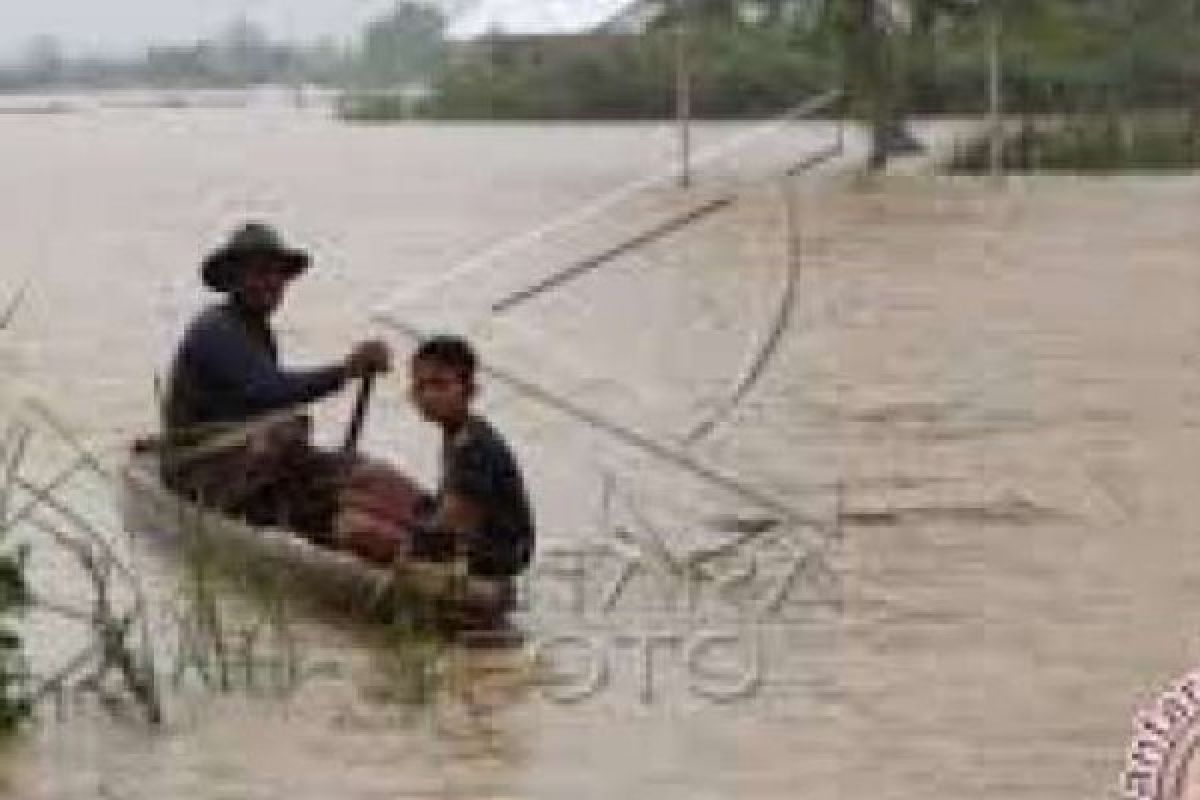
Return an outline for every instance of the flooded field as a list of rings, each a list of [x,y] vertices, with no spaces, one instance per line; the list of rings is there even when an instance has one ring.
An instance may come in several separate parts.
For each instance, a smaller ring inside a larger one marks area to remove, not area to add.
[[[154,380],[189,313],[206,301],[196,276],[199,258],[244,217],[268,218],[314,251],[318,266],[294,288],[280,325],[286,350],[298,363],[339,356],[358,337],[381,334],[407,349],[388,321],[461,327],[475,334],[497,373],[485,386],[485,407],[526,460],[547,552],[652,530],[670,554],[713,543],[710,515],[793,512],[814,519],[755,542],[741,590],[772,613],[732,624],[728,598],[708,596],[684,613],[643,601],[662,587],[641,584],[605,606],[609,572],[573,607],[570,571],[546,562],[530,581],[531,607],[521,618],[533,650],[453,650],[440,657],[438,687],[419,705],[397,701],[397,665],[372,632],[345,621],[298,614],[291,627],[311,674],[284,700],[251,686],[220,693],[188,680],[170,692],[164,731],[88,704],[43,719],[3,760],[5,789],[15,798],[556,797],[1066,798],[1114,794],[1134,709],[1196,663],[1200,563],[1190,504],[1199,467],[1196,360],[1200,183],[1193,178],[1021,179],[998,189],[983,181],[899,176],[869,184],[837,174],[862,147],[854,134],[818,172],[785,182],[781,172],[839,141],[836,124],[702,126],[700,149],[743,141],[703,169],[687,195],[648,177],[671,174],[674,134],[658,125],[343,127],[317,114],[270,109],[112,110],[0,118],[4,250],[0,297],[29,282],[27,300],[0,345],[8,387],[43,398],[93,448],[118,464],[125,441],[154,425]],[[367,449],[432,479],[437,440],[405,408],[401,376],[387,382],[372,411]],[[728,204],[682,229],[492,314],[493,303],[688,209],[720,199]],[[34,542],[35,578],[68,597],[86,587],[46,542]],[[78,636],[35,617],[30,636],[41,669],[72,655]],[[137,562],[161,609],[175,596],[179,569],[159,552],[137,552]],[[106,487],[75,490],[90,514],[116,522]],[[320,411],[322,438],[335,442],[350,410],[344,400]],[[173,626],[159,613],[168,674]]]

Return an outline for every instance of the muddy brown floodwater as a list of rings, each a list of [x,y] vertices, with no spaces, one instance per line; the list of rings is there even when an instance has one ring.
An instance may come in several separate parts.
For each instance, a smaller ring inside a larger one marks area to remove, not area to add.
[[[644,569],[603,606],[614,572],[578,584],[563,563],[543,563],[530,588],[525,649],[451,650],[438,663],[438,685],[422,704],[396,701],[397,668],[369,630],[321,615],[296,614],[291,630],[310,675],[287,698],[239,685],[224,694],[193,680],[170,689],[166,726],[147,732],[134,715],[89,703],[51,710],[3,759],[10,797],[43,798],[717,797],[1060,799],[1114,795],[1134,709],[1200,660],[1200,538],[1192,517],[1200,472],[1200,182],[1191,177],[1013,180],[1000,190],[984,182],[900,176],[872,183],[838,177],[834,168],[785,184],[760,179],[832,142],[832,125],[799,125],[703,172],[688,197],[657,185],[605,207],[598,215],[514,244],[517,237],[670,164],[673,142],[668,127],[630,125],[345,127],[310,111],[89,109],[77,114],[0,117],[0,290],[31,289],[13,328],[0,341],[7,387],[42,397],[96,450],[119,462],[122,443],[154,420],[153,378],[180,327],[203,300],[195,265],[228,228],[248,215],[269,218],[315,251],[319,266],[296,286],[280,325],[294,360],[314,361],[342,353],[355,337],[383,333],[408,346],[373,314],[386,306],[410,321],[436,307],[458,314],[730,190],[738,202],[688,228],[513,307],[477,334],[486,357],[586,408],[816,519],[833,519],[840,504],[844,524],[832,532],[797,526],[749,543],[717,594],[680,607],[679,587]],[[714,543],[702,520],[718,512],[763,513],[754,502],[678,460],[645,451],[492,378],[484,408],[508,434],[527,464],[543,529],[544,562],[584,543],[628,553],[614,543],[622,533],[659,535],[666,552]],[[436,441],[405,408],[402,381],[389,379],[371,415],[367,448],[430,479]],[[680,442],[725,397],[767,334],[791,255],[799,266],[797,291],[782,337],[760,378],[707,438],[688,449]],[[169,674],[178,566],[160,552],[132,554],[153,595]],[[83,635],[35,614],[28,633],[36,664],[43,671],[71,656]],[[34,540],[35,580],[60,596],[86,596],[83,580],[44,540]],[[107,487],[69,488],[66,495],[96,518],[114,518]],[[344,398],[319,412],[322,434],[332,442],[349,412]],[[443,277],[433,293],[389,305],[385,299]],[[751,129],[703,126],[702,145]],[[789,250],[785,189],[794,191],[795,249]]]

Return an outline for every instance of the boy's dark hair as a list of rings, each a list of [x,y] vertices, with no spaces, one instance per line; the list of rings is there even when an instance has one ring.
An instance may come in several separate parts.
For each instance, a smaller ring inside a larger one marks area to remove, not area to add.
[[[413,356],[413,361],[430,361],[457,369],[467,379],[472,379],[476,372],[478,361],[475,351],[466,339],[458,335],[443,334],[430,337],[421,342]]]

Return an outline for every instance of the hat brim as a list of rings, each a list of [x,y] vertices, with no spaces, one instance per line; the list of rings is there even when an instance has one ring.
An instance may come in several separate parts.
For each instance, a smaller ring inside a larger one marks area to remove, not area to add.
[[[209,289],[219,292],[229,292],[236,288],[238,278],[243,270],[248,258],[254,256],[268,256],[274,259],[283,267],[289,278],[295,278],[307,270],[311,264],[311,257],[306,251],[289,249],[260,251],[252,251],[223,248],[206,258],[202,266],[202,281]]]

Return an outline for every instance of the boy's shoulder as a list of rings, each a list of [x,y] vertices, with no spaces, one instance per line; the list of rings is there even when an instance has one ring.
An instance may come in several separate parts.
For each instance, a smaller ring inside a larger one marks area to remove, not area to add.
[[[513,453],[502,436],[492,425],[482,418],[472,417],[451,442],[443,460],[442,488],[463,492],[477,497],[501,495],[507,495],[522,486],[521,469]]]
[[[449,463],[460,469],[472,469],[503,473],[520,473],[520,467],[515,454],[502,434],[486,419],[480,416],[472,415],[462,430],[453,441],[448,455]]]
[[[511,450],[504,436],[484,417],[477,415],[472,415],[460,434],[455,440],[454,444],[457,449],[476,449],[501,452],[511,456]]]

